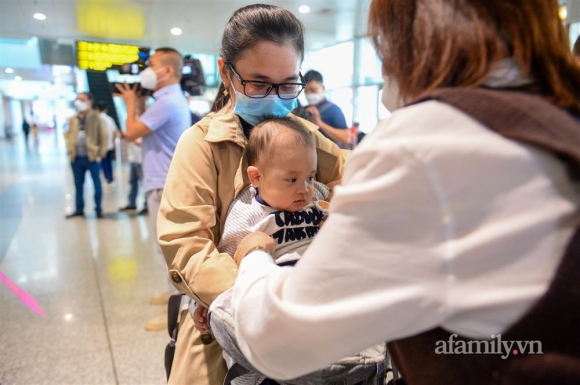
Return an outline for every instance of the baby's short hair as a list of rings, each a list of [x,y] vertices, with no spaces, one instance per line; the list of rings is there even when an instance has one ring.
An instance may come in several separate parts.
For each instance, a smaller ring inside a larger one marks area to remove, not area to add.
[[[313,139],[311,135],[302,124],[300,121],[289,117],[273,117],[268,116],[259,122],[251,131],[246,149],[246,154],[249,166],[254,166],[261,159],[270,157],[272,152],[276,145],[293,143],[298,146],[311,147],[315,147]]]

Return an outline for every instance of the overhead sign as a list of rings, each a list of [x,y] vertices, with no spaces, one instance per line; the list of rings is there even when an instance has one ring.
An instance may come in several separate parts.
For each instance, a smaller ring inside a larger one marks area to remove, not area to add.
[[[81,69],[97,70],[102,71],[109,69],[114,65],[121,65],[127,63],[135,62],[140,58],[138,57],[140,47],[135,45],[129,45],[99,42],[77,41],[76,46],[77,65]]]
[[[149,7],[149,4],[135,4],[143,1],[125,0],[75,0],[68,3],[76,3],[76,16],[77,28],[82,35],[91,36],[98,38],[134,40],[145,40],[146,25],[143,10]]]

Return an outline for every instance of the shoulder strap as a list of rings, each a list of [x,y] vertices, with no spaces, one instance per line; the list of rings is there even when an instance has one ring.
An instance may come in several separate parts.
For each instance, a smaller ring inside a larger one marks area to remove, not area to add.
[[[228,370],[226,374],[226,376],[224,380],[223,385],[231,385],[233,380],[246,374],[250,372],[249,371],[241,365],[238,363],[234,363]]]
[[[475,88],[458,88],[440,88],[410,104],[415,104],[429,100],[437,100],[455,107],[494,131],[505,137],[537,146],[552,152],[573,162],[576,167],[580,167],[580,124],[573,116],[539,96],[521,92]]]
[[[333,105],[333,103],[328,100],[325,100],[325,102],[319,109],[319,113],[321,114]]]

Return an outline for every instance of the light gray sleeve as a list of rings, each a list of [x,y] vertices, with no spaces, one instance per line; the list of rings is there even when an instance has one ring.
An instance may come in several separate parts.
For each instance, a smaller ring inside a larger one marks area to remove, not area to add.
[[[330,189],[324,184],[320,182],[316,181],[314,183],[314,195],[313,200],[317,201],[318,200],[327,200],[330,194]]]
[[[227,214],[223,232],[221,239],[217,247],[220,252],[227,253],[233,257],[237,247],[240,242],[244,237],[252,232],[252,226],[256,224],[262,216],[263,212],[260,205],[255,200],[255,189],[251,186],[247,186],[231,204]]]

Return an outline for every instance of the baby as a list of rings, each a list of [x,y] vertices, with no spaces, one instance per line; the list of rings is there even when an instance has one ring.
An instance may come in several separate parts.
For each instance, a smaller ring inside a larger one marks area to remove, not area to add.
[[[247,234],[260,230],[273,237],[276,243],[276,250],[273,256],[278,264],[293,264],[301,255],[318,231],[326,213],[326,205],[322,202],[328,198],[330,191],[325,185],[315,181],[317,162],[316,149],[311,136],[298,120],[286,118],[267,118],[254,127],[250,136],[246,150],[248,165],[247,173],[251,183],[232,203],[227,215],[221,240],[218,246],[219,252],[226,252],[233,256],[238,244]]]

